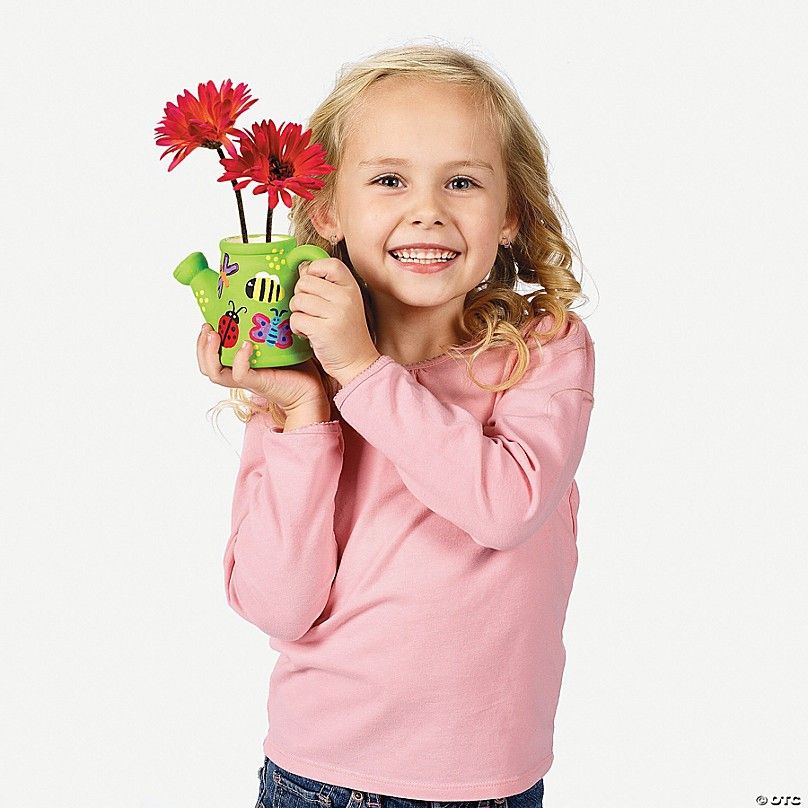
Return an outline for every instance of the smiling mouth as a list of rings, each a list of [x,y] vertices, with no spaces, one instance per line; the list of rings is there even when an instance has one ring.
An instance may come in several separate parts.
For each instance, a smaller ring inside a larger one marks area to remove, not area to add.
[[[437,260],[429,263],[415,260],[400,260],[391,252],[387,252],[399,267],[408,271],[418,274],[434,274],[454,265],[461,253],[459,253],[452,258],[447,260]]]

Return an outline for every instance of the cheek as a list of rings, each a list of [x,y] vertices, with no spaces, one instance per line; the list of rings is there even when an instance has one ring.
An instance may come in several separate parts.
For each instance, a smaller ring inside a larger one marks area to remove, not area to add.
[[[384,244],[387,237],[385,230],[390,228],[397,220],[396,213],[390,209],[389,205],[382,204],[376,199],[358,199],[356,205],[352,206],[349,216],[345,219],[347,228],[351,231],[362,246],[371,245],[380,239]]]
[[[482,201],[476,207],[475,213],[479,219],[481,227],[487,229],[496,228],[503,218],[504,218],[498,206],[489,201]]]
[[[502,220],[494,206],[481,202],[474,204],[470,203],[457,210],[453,218],[466,231],[468,239],[478,245],[482,242],[489,241],[493,232],[495,240],[499,234],[499,226]]]
[[[489,226],[484,223],[481,223],[475,234],[473,243],[470,243],[470,248],[473,252],[474,258],[472,270],[475,274],[483,273],[483,276],[489,272],[493,266],[496,260],[499,248],[498,235],[498,231],[491,231]]]

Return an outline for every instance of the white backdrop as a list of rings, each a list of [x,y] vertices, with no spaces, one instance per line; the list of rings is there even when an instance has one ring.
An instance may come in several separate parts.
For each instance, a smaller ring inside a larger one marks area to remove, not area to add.
[[[224,439],[213,430],[204,410],[228,393],[199,374],[194,351],[200,316],[190,291],[173,280],[172,268],[193,249],[216,261],[219,237],[239,232],[234,198],[212,151],[198,150],[169,174],[152,135],[167,100],[207,79],[246,81],[259,101],[238,122],[306,120],[343,65],[389,45],[437,39],[474,50],[508,75],[550,144],[551,175],[582,251],[589,304],[582,310],[596,346],[596,403],[580,471],[579,566],[564,633],[568,657],[556,723],[555,762],[545,778],[547,808],[751,807],[759,796],[808,798],[806,666],[806,379],[804,311],[808,289],[802,236],[806,210],[804,4],[589,2],[410,2],[383,7],[378,3],[85,3],[31,3],[6,16],[2,27],[4,296],[2,463],[2,693],[0,802],[4,805],[145,808],[252,806],[257,796],[268,677],[276,657],[263,634],[228,609],[221,570],[243,426],[225,412]],[[244,193],[250,232],[261,231],[266,200]],[[288,232],[283,206],[276,209],[272,232]]]

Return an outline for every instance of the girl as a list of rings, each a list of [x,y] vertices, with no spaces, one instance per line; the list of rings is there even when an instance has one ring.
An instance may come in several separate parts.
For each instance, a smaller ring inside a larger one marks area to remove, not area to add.
[[[285,808],[319,802],[344,808],[404,805],[424,800],[468,802],[468,806],[541,807],[565,656],[562,629],[576,565],[578,490],[573,478],[582,455],[593,401],[594,355],[588,329],[569,309],[582,290],[570,270],[572,251],[563,235],[547,173],[544,142],[515,93],[485,62],[454,48],[428,45],[388,49],[346,70],[311,119],[312,140],[322,143],[334,170],[315,200],[296,199],[290,218],[298,243],[320,243],[333,257],[305,264],[288,304],[293,332],[309,338],[316,358],[293,368],[251,370],[247,340],[230,369],[220,366],[217,333],[207,326],[197,341],[200,369],[215,382],[234,389],[229,403],[247,420],[224,562],[226,597],[232,609],[267,634],[279,657],[271,676],[258,806]],[[515,289],[519,280],[542,287],[526,296]]]

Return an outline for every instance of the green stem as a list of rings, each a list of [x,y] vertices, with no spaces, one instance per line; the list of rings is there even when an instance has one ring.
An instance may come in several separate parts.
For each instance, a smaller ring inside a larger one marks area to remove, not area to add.
[[[231,180],[231,184],[233,185],[238,207],[241,231],[243,243],[248,243],[248,236],[241,192],[241,190],[235,188],[236,184],[236,180]],[[220,145],[217,149],[220,158],[224,159],[225,155]]]

